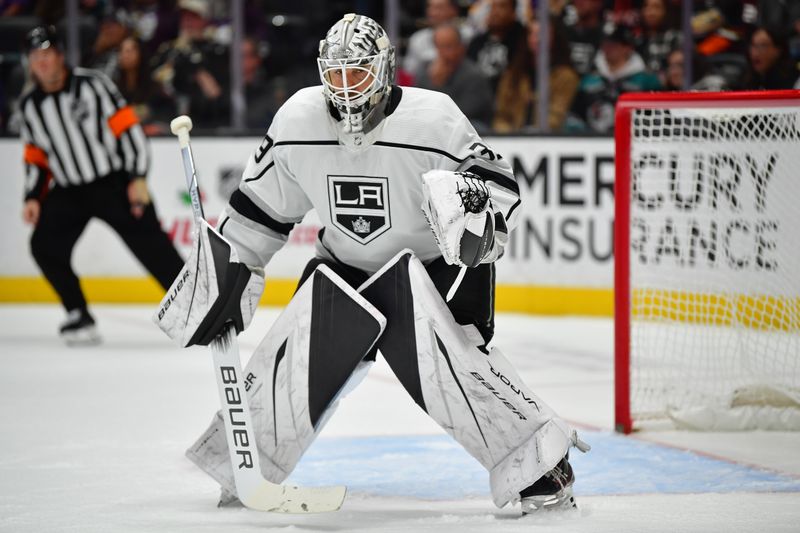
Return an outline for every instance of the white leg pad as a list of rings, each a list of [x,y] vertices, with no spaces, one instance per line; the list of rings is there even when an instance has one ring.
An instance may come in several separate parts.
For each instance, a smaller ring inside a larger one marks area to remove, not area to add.
[[[490,470],[490,485],[494,503],[501,508],[509,502],[513,503],[518,500],[520,491],[529,486],[536,480],[555,467],[564,456],[571,445],[570,435],[571,431],[567,424],[559,418],[553,418],[540,427],[531,437]]]
[[[385,318],[368,302],[329,268],[322,264],[297,292],[255,351],[244,370],[245,381],[263,477],[274,483],[280,483],[289,475],[329,418],[344,390],[352,387],[363,378],[370,365],[361,361],[385,328]],[[235,492],[232,466],[229,458],[223,422],[218,412],[211,425],[186,453],[188,457],[230,492]]]
[[[488,356],[479,350],[461,326],[457,324],[420,261],[409,251],[403,251],[358,289],[388,318],[388,325],[378,344],[379,349],[403,385],[421,407],[491,473],[491,487],[494,502],[500,507],[517,498],[520,491],[534,482],[563,458],[570,446],[570,430],[564,421],[524,384],[512,366],[496,348]]]

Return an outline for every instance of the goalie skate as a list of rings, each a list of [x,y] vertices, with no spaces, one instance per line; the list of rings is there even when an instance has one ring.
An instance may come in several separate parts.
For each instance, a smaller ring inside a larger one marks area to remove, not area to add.
[[[522,514],[524,515],[554,510],[573,509],[577,508],[574,498],[572,488],[574,481],[573,469],[569,463],[567,454],[555,467],[529,487],[520,492]]]

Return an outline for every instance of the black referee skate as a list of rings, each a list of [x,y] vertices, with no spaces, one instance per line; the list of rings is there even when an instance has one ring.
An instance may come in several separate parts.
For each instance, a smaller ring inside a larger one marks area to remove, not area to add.
[[[60,326],[60,335],[68,346],[82,346],[95,345],[100,343],[101,339],[96,329],[95,322],[93,318],[85,308],[69,310],[66,321]]]

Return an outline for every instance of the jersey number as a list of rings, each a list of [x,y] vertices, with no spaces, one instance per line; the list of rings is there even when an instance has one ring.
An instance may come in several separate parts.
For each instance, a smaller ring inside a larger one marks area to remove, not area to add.
[[[260,163],[269,151],[273,145],[273,141],[270,136],[266,134],[264,139],[256,151],[255,155],[255,159],[256,165]]]
[[[476,142],[470,146],[470,150],[476,152],[492,161],[497,159],[501,159],[501,156],[490,149],[483,143]],[[480,148],[480,150],[477,149]]]

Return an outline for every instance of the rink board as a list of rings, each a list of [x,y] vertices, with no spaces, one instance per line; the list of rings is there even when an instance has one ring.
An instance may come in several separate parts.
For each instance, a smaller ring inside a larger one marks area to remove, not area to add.
[[[569,138],[525,137],[491,137],[484,140],[513,166],[519,184],[521,200],[518,229],[513,232],[503,258],[497,265],[497,310],[550,314],[575,313],[608,316],[612,315],[613,211],[613,140],[609,138]],[[0,257],[0,302],[56,302],[55,296],[40,276],[28,249],[29,228],[20,219],[24,182],[21,143],[16,139],[0,139],[0,159],[9,162],[4,181],[0,181],[0,222],[5,229],[0,239],[4,253]],[[81,277],[91,303],[156,302],[163,296],[160,288],[147,279],[140,265],[107,225],[93,220],[76,246],[73,260],[76,271]],[[184,257],[190,252],[193,223],[176,139],[169,137],[151,139],[152,166],[147,180],[163,227]],[[213,223],[238,183],[248,157],[262,139],[256,138],[193,138],[193,147],[206,212]],[[305,263],[312,257],[320,222],[313,211],[291,233],[287,243],[267,267],[268,286],[263,304],[286,305]]]

